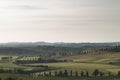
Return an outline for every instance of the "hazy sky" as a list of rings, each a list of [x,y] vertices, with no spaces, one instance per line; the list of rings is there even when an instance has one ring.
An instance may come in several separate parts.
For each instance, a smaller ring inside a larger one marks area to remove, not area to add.
[[[105,42],[110,41],[108,42],[116,41],[120,41],[120,0],[0,0],[0,42],[8,42],[17,41],[21,42],[26,41],[38,41],[57,42]]]

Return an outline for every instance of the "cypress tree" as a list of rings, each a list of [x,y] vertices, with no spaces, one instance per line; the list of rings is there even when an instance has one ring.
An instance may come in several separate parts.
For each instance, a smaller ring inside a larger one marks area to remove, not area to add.
[[[108,72],[108,76],[111,76],[111,72]]]
[[[58,76],[63,76],[63,73],[61,69],[58,74]]]
[[[93,73],[94,76],[98,76],[99,74],[99,70],[97,69],[95,69]]]
[[[55,71],[55,75],[53,76],[57,76],[57,71]]]
[[[81,72],[81,77],[83,77],[84,76],[84,72],[82,70]]]
[[[120,76],[120,71],[118,71],[118,76]]]
[[[75,74],[76,78],[78,76],[78,72],[76,70]]]
[[[87,70],[86,75],[88,78],[89,76],[89,72]]]
[[[72,69],[70,72],[70,76],[74,76],[71,74],[73,74]]]
[[[68,71],[66,69],[64,72],[64,76],[68,76]]]
[[[52,76],[51,71],[50,71],[48,75],[51,76]]]

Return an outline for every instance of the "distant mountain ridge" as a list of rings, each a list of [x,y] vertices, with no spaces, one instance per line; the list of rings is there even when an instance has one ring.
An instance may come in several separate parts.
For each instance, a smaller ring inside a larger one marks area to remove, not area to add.
[[[120,42],[110,42],[106,43],[108,42],[104,43],[71,43],[57,42],[53,43],[47,42],[11,42],[7,43],[0,43],[0,47],[29,47],[42,46],[55,46],[68,47],[78,47],[91,46],[113,46],[120,45]]]

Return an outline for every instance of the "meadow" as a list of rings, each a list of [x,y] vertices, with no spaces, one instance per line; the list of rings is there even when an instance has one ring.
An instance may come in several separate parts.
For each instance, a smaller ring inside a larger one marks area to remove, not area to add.
[[[0,68],[9,69],[18,68],[32,70],[32,69],[41,70],[40,72],[36,72],[35,74],[30,76],[28,75],[14,74],[4,73],[0,73],[0,77],[3,79],[5,79],[5,77],[14,76],[20,78],[22,78],[24,80],[119,80],[120,78],[116,76],[118,72],[119,70],[120,72],[120,66],[115,64],[110,64],[110,62],[120,62],[120,57],[119,59],[120,53],[92,53],[90,54],[78,55],[70,56],[58,57],[60,58],[56,57],[54,57],[60,60],[64,59],[73,60],[73,62],[65,62],[49,63],[34,63],[21,65],[15,64],[11,61],[5,61],[1,60],[0,63]],[[73,75],[72,77],[68,76],[69,77],[50,76],[41,76],[38,74],[43,74],[44,72],[49,73],[50,71],[53,76],[55,71],[59,72],[60,70],[62,71],[67,70],[69,75],[71,70],[73,71]],[[95,69],[99,69],[102,72],[104,72],[104,76],[103,77],[97,76],[98,77],[94,77],[92,74]],[[90,77],[80,77],[80,73],[82,71],[84,72],[88,71],[90,75]],[[39,66],[42,65],[47,66],[51,69],[49,69],[45,71],[41,71],[47,69],[42,67],[37,67],[35,66]],[[108,77],[108,72],[111,72],[112,73],[112,77]],[[77,71],[78,73],[78,77],[75,77],[75,72]],[[15,56],[14,59],[18,57],[16,56]]]

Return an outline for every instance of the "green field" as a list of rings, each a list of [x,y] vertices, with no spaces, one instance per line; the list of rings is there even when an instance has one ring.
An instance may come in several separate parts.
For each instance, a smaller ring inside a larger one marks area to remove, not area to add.
[[[66,68],[70,73],[71,69],[75,74],[76,71],[80,72],[81,71],[85,71],[83,72],[89,71],[92,75],[92,71],[93,73],[94,69],[98,69],[103,72],[106,73],[106,76],[108,72],[112,72],[114,74],[118,74],[116,73],[120,70],[120,66],[109,65],[107,64],[103,64],[89,63],[74,63],[70,62],[72,63],[45,63],[41,65],[47,65],[51,67],[55,67],[62,68],[61,70],[65,70]],[[32,64],[35,65],[40,65],[38,64]]]
[[[14,74],[0,74],[0,78],[2,78],[2,80],[5,80],[7,76],[8,77],[12,77],[10,76],[23,80],[120,80],[120,77],[33,77],[24,75]]]
[[[111,71],[112,75],[116,76],[118,71],[120,71],[120,66],[118,65],[109,64],[109,62],[120,62],[120,57],[119,59],[120,53],[96,53],[98,54],[93,53],[92,54],[78,55],[74,56],[58,57],[60,58],[55,57],[58,59],[64,59],[73,60],[73,62],[66,62],[50,63],[41,63],[37,64],[39,63],[33,64],[26,64],[28,66],[22,65],[18,65],[11,62],[13,61],[0,61],[0,68],[8,69],[11,68],[16,68],[29,69],[33,69],[44,70],[45,68],[40,67],[36,67],[34,66],[42,65],[47,66],[49,67],[51,72],[54,73],[56,71],[64,70],[66,69],[69,73],[72,69],[73,73],[74,76],[76,71],[80,74],[81,71],[85,71],[83,72],[89,71],[91,77],[87,78],[85,77],[43,77],[39,76],[38,75],[43,72],[37,72],[36,74],[37,76],[31,76],[15,74],[14,75],[12,74],[8,75],[10,74],[0,74],[0,77],[4,78],[3,79],[7,76],[10,77],[8,76],[13,76],[21,78],[24,80],[119,80],[119,77],[104,77],[107,76],[109,71],[110,73]],[[105,73],[105,76],[103,77],[93,77],[92,74],[95,69],[99,69],[100,71]],[[33,66],[31,67],[30,65],[31,65]],[[54,69],[56,68],[57,70]],[[45,71],[48,72],[50,71]]]
[[[103,52],[99,53],[95,53],[85,54],[72,56],[60,57],[57,58],[60,59],[71,59],[75,61],[73,62],[82,62],[95,63],[102,63],[115,62],[120,62],[120,58],[118,57],[120,57],[120,53],[112,53]]]

